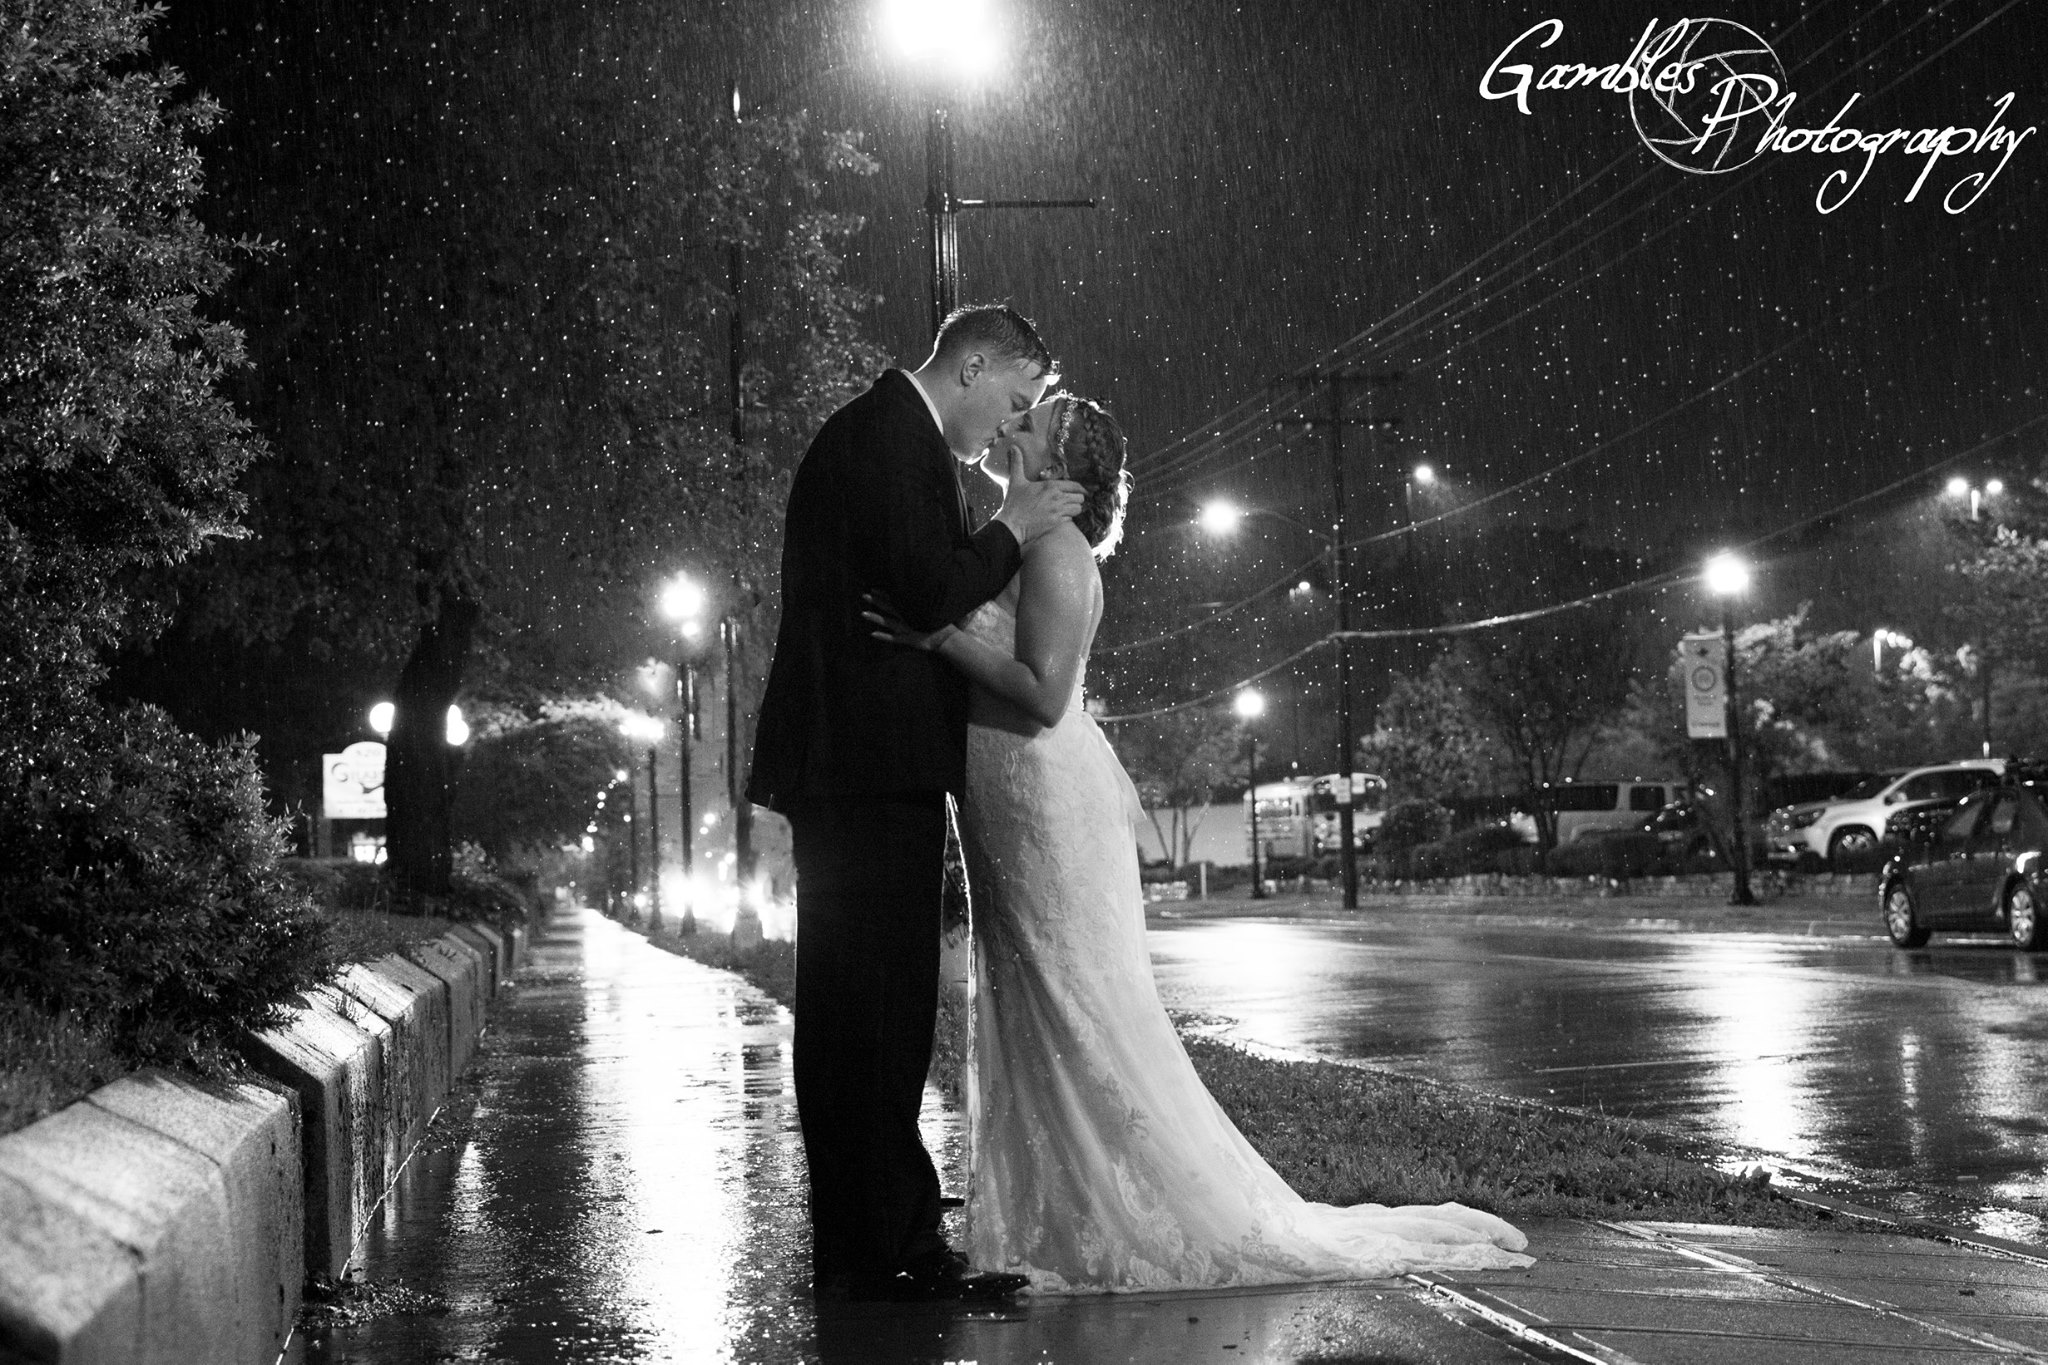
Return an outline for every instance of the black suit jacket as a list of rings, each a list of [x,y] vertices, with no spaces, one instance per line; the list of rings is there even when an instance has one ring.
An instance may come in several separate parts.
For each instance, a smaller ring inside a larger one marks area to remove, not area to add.
[[[876,641],[860,615],[863,592],[886,592],[910,624],[928,630],[956,620],[999,593],[1021,563],[1020,546],[1007,528],[993,521],[971,535],[953,458],[912,380],[890,369],[870,389],[827,419],[797,469],[786,515],[782,567],[782,617],[759,718],[747,797],[782,812],[813,798],[898,793],[961,792],[964,780],[968,683],[934,654]]]

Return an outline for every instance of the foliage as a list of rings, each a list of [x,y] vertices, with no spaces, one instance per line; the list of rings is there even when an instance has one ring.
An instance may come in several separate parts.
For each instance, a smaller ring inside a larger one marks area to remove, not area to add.
[[[549,701],[528,707],[496,709],[480,717],[468,749],[454,815],[455,837],[474,843],[493,864],[503,865],[529,860],[533,850],[577,841],[591,820],[594,795],[612,784],[615,772],[636,768],[645,758],[621,734],[625,708],[606,698]]]
[[[1360,767],[1386,777],[1391,800],[1437,800],[1485,789],[1504,756],[1470,709],[1458,685],[1456,669],[1448,657],[1438,657],[1423,674],[1396,676],[1379,711],[1377,729],[1360,744]]]
[[[277,13],[271,62],[223,61],[222,79],[266,108],[266,136],[237,144],[221,215],[283,234],[290,250],[250,280],[246,300],[264,385],[256,411],[293,458],[265,468],[252,488],[253,538],[207,579],[185,584],[183,630],[243,647],[304,637],[352,666],[370,660],[398,682],[387,781],[394,863],[432,890],[446,879],[455,775],[442,769],[438,718],[459,696],[467,707],[608,690],[649,654],[673,651],[667,623],[648,619],[657,578],[686,566],[714,585],[717,609],[738,619],[739,720],[747,729],[773,632],[778,519],[790,469],[814,425],[882,362],[857,325],[869,297],[843,283],[843,250],[862,224],[829,202],[838,185],[876,169],[854,134],[820,130],[804,115],[731,115],[709,91],[676,88],[671,70],[636,55],[693,40],[688,16],[650,3],[548,10],[508,29],[474,8],[427,0],[339,29],[314,10]],[[329,72],[318,91],[281,90],[271,77],[278,59]],[[727,376],[735,341],[743,363],[737,395]]]
[[[1647,623],[1615,598],[1490,631],[1483,642],[1462,641],[1445,664],[1446,676],[1470,712],[1507,752],[1526,790],[1576,776],[1604,726],[1626,706]],[[1472,556],[1489,565],[1487,609],[1499,614],[1579,599],[1628,580],[1638,567],[1627,557],[1591,544],[1572,531],[1551,527],[1507,528],[1483,534]],[[1545,844],[1555,842],[1554,822],[1538,814]]]
[[[1452,812],[1437,802],[1419,799],[1398,802],[1389,808],[1377,832],[1375,844],[1377,850],[1393,853],[1441,840],[1451,832]]]
[[[236,1029],[266,1023],[326,968],[320,923],[277,868],[281,831],[266,818],[250,741],[204,746],[149,707],[109,715],[93,696],[110,647],[148,635],[157,620],[130,607],[137,576],[186,559],[212,538],[233,534],[242,503],[235,482],[263,447],[218,390],[243,357],[237,330],[201,319],[199,305],[226,283],[228,251],[191,216],[202,182],[191,138],[213,126],[219,111],[208,101],[175,102],[176,73],[143,67],[146,31],[158,12],[119,0],[0,1],[0,311],[11,324],[0,332],[0,993],[54,1018],[92,1019],[124,1060],[212,1062]]]
[[[18,1130],[58,1110],[129,1071],[133,1064],[119,1054],[106,1021],[67,1010],[52,1012],[16,999],[0,1000],[0,1136]]]
[[[52,1010],[64,1009],[108,1021],[125,1054],[144,1060],[203,1061],[240,1029],[267,1026],[303,991],[322,979],[329,965],[321,927],[304,893],[290,885],[279,865],[283,830],[262,814],[260,780],[248,741],[211,748],[179,732],[160,711],[138,707],[111,722],[106,744],[78,745],[10,791],[0,809],[0,904],[6,907],[7,932],[0,936],[0,990]]]
[[[649,941],[661,948],[712,967],[736,973],[782,1005],[795,1008],[795,944],[789,940],[765,938],[743,947],[737,946],[732,935],[699,931],[689,934],[666,932],[652,936]]]
[[[1188,1054],[1212,1095],[1260,1154],[1303,1198],[1339,1205],[1459,1202],[1507,1217],[1632,1217],[1765,1226],[1812,1225],[1827,1217],[1776,1196],[1764,1171],[1730,1175],[1675,1153],[1670,1140],[1646,1124],[1490,1099],[1459,1088],[1331,1063],[1277,1061],[1208,1039],[1186,1038]]]
[[[1749,810],[1760,815],[1765,784],[1782,775],[1835,770],[1870,770],[1947,759],[1968,750],[1969,702],[1959,694],[1956,674],[1922,648],[1899,650],[1886,659],[1882,674],[1875,669],[1868,637],[1851,631],[1817,632],[1808,627],[1806,607],[1789,615],[1744,626],[1736,632],[1736,672]],[[1629,733],[1692,783],[1727,792],[1727,746],[1720,741],[1691,742],[1685,735],[1683,670],[1675,660],[1660,678],[1638,682],[1614,731]],[[1725,841],[1725,802],[1711,801],[1705,807],[1721,816]]]
[[[1197,813],[1209,805],[1217,790],[1234,782],[1233,765],[1241,765],[1241,732],[1235,719],[1222,708],[1196,707],[1122,723],[1116,738],[1117,754],[1137,787],[1158,840],[1177,870],[1188,862],[1201,819]]]

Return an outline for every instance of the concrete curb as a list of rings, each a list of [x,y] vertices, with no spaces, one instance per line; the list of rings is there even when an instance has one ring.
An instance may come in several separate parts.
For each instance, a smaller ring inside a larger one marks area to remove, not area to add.
[[[475,1050],[490,1001],[523,959],[527,933],[461,926],[402,955],[349,966],[282,1026],[245,1036],[242,1050],[263,1083],[212,1085],[154,1071],[123,1078],[0,1142],[0,1360],[72,1364],[147,1360],[212,1365],[273,1365],[289,1338],[307,1273],[343,1274],[377,1210]]]

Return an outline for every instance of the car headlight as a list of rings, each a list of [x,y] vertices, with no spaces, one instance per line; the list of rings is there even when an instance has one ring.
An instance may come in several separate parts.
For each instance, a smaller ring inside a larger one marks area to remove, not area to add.
[[[1786,819],[1786,828],[1793,830],[1805,829],[1815,824],[1822,814],[1822,810],[1817,809],[1808,811],[1795,813]]]

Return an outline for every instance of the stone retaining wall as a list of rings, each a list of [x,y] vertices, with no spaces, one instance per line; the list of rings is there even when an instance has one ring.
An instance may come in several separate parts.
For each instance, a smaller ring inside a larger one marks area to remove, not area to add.
[[[349,967],[285,1025],[244,1038],[244,1053],[260,1080],[215,1086],[156,1071],[129,1076],[0,1141],[0,1362],[189,1362],[193,1365],[273,1365],[288,1338],[308,1272],[344,1273],[377,1209],[474,1051],[488,1004],[522,957],[526,933],[463,926],[407,953]]]

